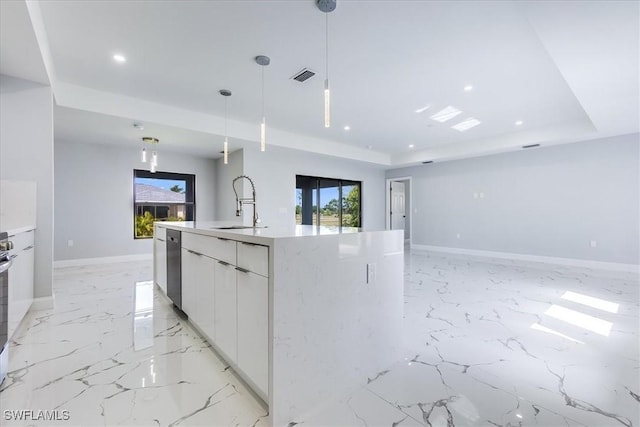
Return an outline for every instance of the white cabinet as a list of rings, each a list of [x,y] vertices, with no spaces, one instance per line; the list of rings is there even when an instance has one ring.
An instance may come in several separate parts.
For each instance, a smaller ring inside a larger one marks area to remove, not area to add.
[[[196,284],[197,288],[196,323],[209,340],[216,341],[215,332],[214,318],[215,310],[215,268],[217,261],[211,258],[204,256],[200,256],[196,272],[199,279]]]
[[[166,294],[167,282],[167,275],[166,252],[166,240],[158,237],[154,238],[154,280],[157,286]],[[156,231],[160,228],[156,227]],[[162,230],[166,230],[163,227]]]
[[[182,271],[181,270],[182,288],[182,311],[189,316],[190,321],[210,340],[215,341],[214,314],[214,276],[216,261],[199,253],[183,247],[181,255]]]
[[[237,365],[255,384],[263,394],[267,396],[268,385],[268,278],[251,272],[239,270],[237,274],[237,342],[238,352],[237,359]]]
[[[269,247],[260,245],[183,231],[181,242],[182,311],[187,314],[191,323],[207,338],[228,362],[254,387],[256,392],[267,401],[269,377],[268,330],[269,325],[268,306],[269,269],[268,264]],[[156,247],[160,247],[158,239],[156,239]]]
[[[197,291],[197,285],[196,281],[198,280],[196,271],[198,260],[198,255],[189,250],[182,248],[181,253],[181,280],[182,304],[181,308],[183,312],[189,316],[190,320],[195,323],[196,319]]]
[[[230,362],[237,363],[237,316],[236,273],[235,266],[223,261],[217,261],[215,267],[215,317],[214,321],[215,325],[215,344],[224,354]]]
[[[256,244],[244,242],[238,242],[237,247],[237,266],[266,277],[268,276],[268,247]]]
[[[184,233],[182,236],[182,246],[189,249],[209,257],[227,262],[236,265],[236,241],[225,238],[202,235],[193,233]]]
[[[13,242],[14,247],[9,254],[13,262],[9,271],[8,310],[8,337],[11,338],[29,309],[33,301],[34,295],[34,231],[32,230],[11,236],[9,236],[9,240]]]

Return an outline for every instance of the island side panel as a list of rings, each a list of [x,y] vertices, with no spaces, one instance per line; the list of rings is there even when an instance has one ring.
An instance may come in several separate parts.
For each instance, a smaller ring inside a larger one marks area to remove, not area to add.
[[[402,358],[403,270],[403,231],[381,231],[322,236],[279,239],[274,240],[272,320],[272,360],[270,410],[273,426],[280,426],[299,420],[332,399],[344,395]],[[367,283],[367,264],[375,264],[375,279]]]

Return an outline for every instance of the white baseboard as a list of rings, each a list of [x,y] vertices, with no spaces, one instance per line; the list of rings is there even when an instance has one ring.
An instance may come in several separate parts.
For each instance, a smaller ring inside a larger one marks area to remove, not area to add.
[[[53,266],[55,268],[59,268],[81,266],[91,265],[106,264],[121,262],[142,261],[153,260],[153,254],[132,254],[134,255],[116,256],[108,257],[88,258],[54,261]]]
[[[30,307],[30,310],[34,311],[50,309],[54,308],[54,296],[50,296],[46,297],[42,297],[34,298],[34,299]]]
[[[604,270],[640,273],[640,265],[634,264],[615,263],[567,258],[554,257],[531,255],[490,251],[447,247],[413,244],[411,244],[412,249],[446,253],[494,258],[521,261],[535,262],[576,267],[581,267]]]

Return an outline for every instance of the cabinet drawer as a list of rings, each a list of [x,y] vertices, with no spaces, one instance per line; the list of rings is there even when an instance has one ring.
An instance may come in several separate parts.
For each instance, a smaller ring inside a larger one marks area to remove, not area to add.
[[[268,247],[260,245],[242,242],[238,242],[237,249],[237,266],[263,276],[268,277]]]
[[[166,240],[166,228],[164,227],[155,226],[155,232],[154,236],[156,239],[165,240]]]
[[[231,264],[236,265],[236,241],[192,233],[184,232],[182,234],[182,247],[199,253]]]
[[[9,236],[9,240],[13,243],[14,246],[10,253],[13,254],[23,250],[28,247],[33,247],[34,243],[34,229],[29,231],[24,232],[11,236]]]

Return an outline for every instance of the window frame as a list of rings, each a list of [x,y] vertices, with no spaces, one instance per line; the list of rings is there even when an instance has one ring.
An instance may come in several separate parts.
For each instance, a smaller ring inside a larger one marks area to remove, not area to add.
[[[312,225],[321,226],[320,219],[321,205],[320,195],[321,183],[323,181],[335,182],[338,192],[338,217],[339,223],[338,227],[353,227],[343,225],[343,207],[344,201],[343,186],[358,186],[358,212],[359,224],[357,228],[363,228],[362,207],[362,194],[363,182],[358,180],[342,178],[334,178],[296,174],[296,192],[300,187],[298,185],[299,180],[305,180],[315,181],[315,186],[312,187],[312,191],[316,196],[316,209],[312,213],[312,223],[306,224],[302,222],[304,216],[301,211],[301,225]],[[304,203],[304,197],[301,203],[301,210]],[[313,224],[314,218],[317,224]],[[313,193],[310,199],[313,200]],[[297,207],[297,199],[296,204]],[[297,217],[296,222],[297,225]]]
[[[154,238],[152,236],[136,236],[136,218],[138,205],[144,205],[144,203],[137,203],[136,198],[136,178],[146,178],[172,180],[179,180],[185,182],[185,221],[195,221],[196,217],[196,174],[189,174],[161,171],[157,171],[153,173],[148,170],[138,169],[133,169],[133,181],[132,185],[133,201],[133,236],[134,240],[142,240]]]

